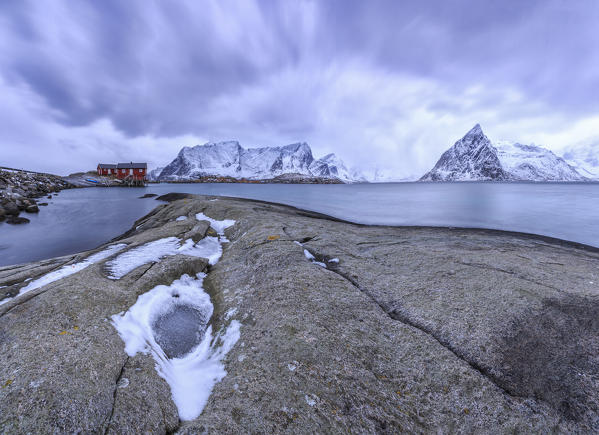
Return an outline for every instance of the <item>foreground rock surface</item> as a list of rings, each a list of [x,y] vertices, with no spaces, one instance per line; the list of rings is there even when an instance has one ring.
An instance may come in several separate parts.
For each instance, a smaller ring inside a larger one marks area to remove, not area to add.
[[[354,225],[288,207],[246,200],[171,194],[172,203],[160,205],[115,243],[126,243],[128,249],[166,236],[198,239],[216,232],[206,221],[198,222],[194,214],[201,212],[214,219],[234,219],[221,260],[214,266],[199,258],[177,255],[140,266],[119,280],[107,279],[103,262],[0,304],[0,431],[4,433],[37,432],[187,433],[322,432],[388,433],[407,432],[598,432],[599,428],[599,252],[572,244],[524,235],[478,230],[372,227]],[[193,274],[206,271],[204,285],[215,305],[211,321],[214,331],[234,318],[241,322],[241,337],[225,359],[227,375],[214,389],[200,417],[181,423],[167,383],[156,373],[151,356],[139,354],[129,358],[109,318],[133,305],[138,297],[158,284],[169,284],[184,273]],[[31,279],[86,258],[92,252],[0,269],[0,291],[13,297]]]

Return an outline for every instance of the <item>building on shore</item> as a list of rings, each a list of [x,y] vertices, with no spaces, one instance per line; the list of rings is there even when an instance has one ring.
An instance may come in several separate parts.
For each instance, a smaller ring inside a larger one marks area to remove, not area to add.
[[[99,163],[97,167],[97,171],[98,175],[107,176],[116,176],[116,172],[117,166],[116,164],[105,164]]]
[[[137,163],[132,162],[128,163],[109,164],[99,163],[97,169],[98,175],[116,178],[123,181],[127,185],[144,185],[147,180],[147,163]]]

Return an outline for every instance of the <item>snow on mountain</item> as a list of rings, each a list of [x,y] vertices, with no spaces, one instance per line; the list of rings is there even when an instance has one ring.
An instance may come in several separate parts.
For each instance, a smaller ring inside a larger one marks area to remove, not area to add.
[[[433,169],[422,177],[421,181],[475,181],[482,180],[505,181],[581,181],[585,179],[578,172],[563,159],[546,149],[535,145],[526,145],[504,141],[492,143],[483,132],[478,124],[443,154]]]
[[[519,180],[546,181],[580,181],[584,179],[579,173],[562,158],[557,156],[549,150],[533,144],[529,145],[525,145],[518,143],[503,141],[498,141],[493,144],[497,150],[498,157],[504,169],[511,174],[514,179]]]
[[[579,174],[592,180],[599,180],[599,143],[594,144],[583,146],[575,146],[566,149],[563,157],[567,162],[568,164],[576,169]]]
[[[402,176],[398,176],[398,171],[387,168],[382,168],[376,167],[374,168],[369,168],[361,171],[360,173],[363,182],[364,181],[375,183],[400,182],[404,182],[417,181],[420,177],[416,175]]]
[[[160,174],[164,168],[165,167],[158,167],[148,172],[147,177],[148,181],[157,181]]]
[[[498,158],[496,149],[492,146],[491,142],[483,132],[479,124],[476,124],[464,137],[456,142],[451,148],[444,152],[439,160],[433,169],[421,178],[422,181],[459,181],[482,180],[506,180],[510,179],[510,175],[504,170]]]
[[[316,161],[308,144],[304,143],[297,143],[279,147],[268,147],[249,149],[242,148],[237,141],[228,141],[182,148],[177,157],[163,169],[159,176],[160,180],[170,181],[195,179],[204,176],[226,176],[236,178],[261,179],[268,179],[287,174],[295,174],[304,175],[309,177],[338,178],[344,181],[354,181],[351,174],[340,159],[332,153]]]
[[[355,171],[351,173],[342,161],[334,154],[329,154],[319,159],[314,161],[310,164],[309,171],[315,176],[326,178],[330,178],[333,177],[338,178],[344,181],[356,181],[356,177],[360,177]]]

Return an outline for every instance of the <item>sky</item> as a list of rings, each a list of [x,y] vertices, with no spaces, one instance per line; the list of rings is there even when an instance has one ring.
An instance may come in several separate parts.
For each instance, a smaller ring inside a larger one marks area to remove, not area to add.
[[[175,158],[180,148],[214,141],[237,140],[246,148],[308,142],[317,158],[334,151],[349,166],[387,171],[399,178],[419,176],[431,168],[442,153],[478,122],[491,140],[509,140],[539,144],[558,152],[574,146],[599,146],[599,1],[595,0],[437,0],[324,0],[314,1],[194,0],[190,1],[114,0],[44,1],[6,0],[0,1],[0,165],[63,174],[94,169],[98,162],[147,161],[150,167],[163,166]]]

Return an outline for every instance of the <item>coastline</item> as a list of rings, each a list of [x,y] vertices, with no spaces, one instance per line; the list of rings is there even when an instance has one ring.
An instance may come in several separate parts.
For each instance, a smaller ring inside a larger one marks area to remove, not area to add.
[[[37,213],[40,211],[39,206],[48,206],[47,202],[39,202],[36,200],[44,196],[48,199],[65,189],[73,188],[75,186],[55,175],[30,171],[18,170],[2,167],[0,170],[0,222],[6,221],[9,224],[19,224],[28,223],[30,219],[20,216],[21,212],[28,213]]]
[[[500,231],[429,227],[387,227],[348,223],[326,215],[263,201],[181,194],[137,221],[128,232],[91,251],[59,259],[0,268],[0,286],[27,277],[34,281],[52,272],[77,265],[112,246],[127,244],[119,252],[60,279],[34,289],[0,306],[0,330],[12,338],[0,340],[0,402],[4,412],[0,427],[9,432],[58,427],[52,415],[69,415],[60,424],[62,430],[142,431],[150,427],[182,433],[252,430],[351,430],[366,432],[385,430],[430,431],[443,426],[466,431],[484,430],[500,420],[503,428],[526,432],[550,430],[580,432],[596,430],[598,403],[596,368],[589,360],[599,341],[599,286],[589,283],[599,264],[599,249],[544,237]],[[213,331],[227,330],[233,320],[240,323],[239,338],[222,361],[227,374],[213,387],[200,416],[180,422],[169,385],[156,373],[151,353],[125,354],[121,337],[106,318],[131,308],[139,297],[157,286],[204,272],[203,286],[215,308],[209,323]],[[169,237],[192,244],[223,237],[221,258],[212,265],[205,260],[182,253],[144,262],[116,280],[107,278],[107,263],[130,251]],[[20,409],[37,419],[20,419],[10,403],[19,403]],[[42,373],[39,369],[41,359],[50,367]],[[66,403],[75,412],[61,413]],[[223,221],[236,222],[220,230]]]

